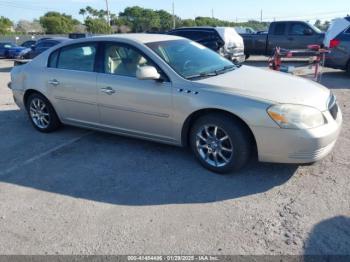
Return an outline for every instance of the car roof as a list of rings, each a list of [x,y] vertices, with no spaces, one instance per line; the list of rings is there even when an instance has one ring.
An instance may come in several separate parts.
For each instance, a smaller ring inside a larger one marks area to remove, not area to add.
[[[161,34],[155,34],[137,33],[133,33],[131,34],[118,34],[110,35],[96,36],[88,38],[87,37],[87,41],[90,41],[96,39],[102,39],[100,38],[111,40],[126,39],[143,43],[160,42],[165,41],[178,40],[183,39],[183,38],[176,36]]]

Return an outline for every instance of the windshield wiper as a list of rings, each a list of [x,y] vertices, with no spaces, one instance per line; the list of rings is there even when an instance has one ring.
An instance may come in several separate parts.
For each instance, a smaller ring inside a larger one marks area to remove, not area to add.
[[[226,66],[220,69],[215,70],[215,72],[217,75],[220,74],[227,72],[225,71],[230,71],[236,69],[236,66],[234,65],[228,65],[230,66]]]
[[[205,72],[193,75],[186,77],[186,79],[191,80],[199,78],[202,78],[214,76],[218,75],[219,74],[215,72],[217,71],[213,72]]]

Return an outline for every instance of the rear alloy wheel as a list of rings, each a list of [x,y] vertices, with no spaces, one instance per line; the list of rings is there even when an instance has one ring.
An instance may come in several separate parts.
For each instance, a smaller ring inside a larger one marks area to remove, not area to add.
[[[191,147],[197,158],[204,167],[214,172],[222,174],[238,170],[244,166],[249,159],[251,150],[251,139],[248,131],[241,122],[225,115],[217,114],[212,114],[199,118],[194,125],[191,131]]]
[[[60,126],[60,122],[55,111],[49,101],[43,96],[37,93],[30,95],[27,101],[27,110],[31,121],[34,127],[41,132],[47,133],[56,130]]]

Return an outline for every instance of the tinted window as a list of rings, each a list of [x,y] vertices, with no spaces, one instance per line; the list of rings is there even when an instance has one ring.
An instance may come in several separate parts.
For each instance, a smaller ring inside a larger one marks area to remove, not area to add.
[[[286,24],[284,23],[277,23],[276,25],[275,23],[274,35],[284,35],[285,33],[286,28]]]
[[[176,31],[172,33],[172,34],[183,37],[193,40],[197,40],[195,38],[197,37],[195,36],[193,31]]]
[[[35,41],[27,41],[23,43],[22,44],[21,46],[29,48],[30,47],[35,44]]]
[[[51,54],[49,58],[48,67],[57,67],[57,63],[58,59],[59,50],[57,50]]]
[[[82,71],[94,72],[94,67],[96,51],[96,44],[85,44],[83,45],[66,47],[61,49],[60,54],[58,60],[57,68],[64,69]]]
[[[173,33],[173,34],[184,37],[190,39],[194,41],[201,41],[211,39],[211,40],[216,39],[214,40],[218,39],[218,38],[217,34],[213,31],[208,31],[190,30],[186,30],[182,31],[180,30]]]
[[[289,34],[292,35],[304,35],[305,30],[310,29],[306,24],[300,23],[294,23],[290,25]]]
[[[129,47],[113,43],[109,43],[105,45],[104,64],[104,73],[119,75],[131,77],[136,77],[136,72],[138,68],[149,65],[154,66],[150,61],[134,48]]]
[[[350,26],[346,31],[345,33],[350,34]]]

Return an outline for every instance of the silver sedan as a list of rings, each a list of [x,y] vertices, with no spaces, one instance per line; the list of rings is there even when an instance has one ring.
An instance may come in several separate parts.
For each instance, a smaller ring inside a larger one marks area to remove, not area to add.
[[[71,41],[52,48],[25,65],[16,67],[11,72],[11,85],[15,101],[19,107],[27,111],[33,126],[41,132],[52,132],[64,124],[93,129],[181,146],[190,146],[201,165],[215,172],[226,173],[239,169],[245,165],[253,154],[257,152],[259,160],[264,162],[303,163],[313,162],[321,159],[331,152],[336,142],[341,128],[342,118],[336,99],[328,89],[314,82],[284,74],[246,66],[239,67],[212,51],[194,42],[174,36],[143,34],[129,34],[89,38]]]

